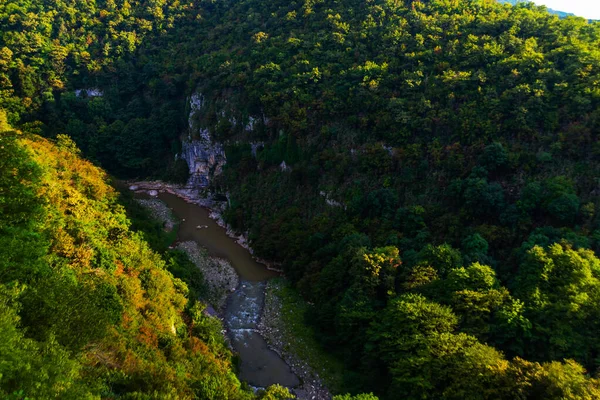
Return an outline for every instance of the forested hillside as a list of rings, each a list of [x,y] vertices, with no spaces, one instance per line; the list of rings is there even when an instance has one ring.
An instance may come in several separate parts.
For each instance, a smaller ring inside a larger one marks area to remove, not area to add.
[[[598,397],[597,382],[583,379],[584,368],[594,377],[598,354],[599,222],[597,214],[600,170],[598,140],[600,44],[600,27],[579,19],[562,20],[530,5],[515,7],[482,1],[435,1],[427,2],[351,2],[303,4],[240,2],[231,9],[228,21],[240,20],[229,35],[213,35],[224,43],[206,59],[215,102],[237,87],[250,114],[260,105],[270,120],[266,147],[254,160],[245,144],[231,147],[228,167],[221,183],[233,195],[228,219],[242,231],[249,229],[255,250],[264,257],[279,260],[304,296],[316,305],[308,318],[319,327],[321,340],[356,372],[347,374],[351,390],[374,390],[385,398],[522,398]],[[225,137],[237,140],[244,135],[235,131]],[[292,171],[276,168],[284,160]],[[215,27],[227,31],[227,21]],[[240,42],[232,53],[228,46]]]
[[[93,2],[58,2],[10,1],[0,5],[0,397],[13,399],[162,398],[255,398],[252,393],[242,388],[233,371],[230,352],[224,342],[219,321],[202,313],[204,306],[188,295],[196,290],[168,272],[189,268],[179,256],[157,253],[149,248],[142,233],[133,231],[116,192],[109,184],[105,172],[80,158],[78,148],[67,135],[57,135],[55,144],[34,134],[43,132],[39,118],[51,117],[56,95],[67,90],[73,83],[105,68],[112,69],[118,57],[132,52],[147,31],[162,29],[172,23],[181,7],[169,5],[166,17],[161,7],[108,1],[105,10],[96,9]],[[11,123],[26,132],[13,129]]]
[[[78,157],[76,145],[63,135],[56,144],[11,130],[1,114],[0,159],[0,344],[0,394],[5,398],[49,399],[122,398],[254,398],[251,394],[243,391],[232,370],[230,353],[221,334],[219,321],[202,313],[203,305],[188,297],[188,287],[167,270],[179,268],[172,257],[166,262],[148,247],[140,234],[132,232],[122,206],[117,203],[117,193],[107,184],[105,173]]]
[[[225,217],[234,228],[248,233],[257,256],[279,262],[300,293],[313,305],[305,318],[316,328],[322,345],[345,361],[347,391],[373,391],[384,399],[591,399],[600,397],[597,372],[600,365],[600,200],[600,25],[580,18],[561,19],[532,4],[504,5],[492,0],[199,1],[184,5],[174,1],[100,1],[72,6],[12,0],[0,7],[0,103],[15,126],[53,138],[64,132],[74,139],[87,157],[120,177],[147,176],[185,180],[185,166],[174,160],[187,133],[188,97],[198,92],[204,100],[198,123],[227,148],[227,165],[210,189],[231,199]],[[46,221],[18,210],[1,215],[24,215],[13,224]],[[103,302],[97,314],[116,325],[115,317]],[[44,250],[53,243],[29,240],[17,241]],[[31,152],[48,142],[26,139]],[[72,251],[81,266],[92,255]],[[23,293],[23,307],[41,299]],[[72,185],[84,185],[86,197],[97,194],[73,177]],[[23,234],[42,240],[28,224]],[[91,95],[75,94],[74,89],[94,89]],[[167,336],[170,328],[148,325]],[[32,320],[22,312],[21,325]],[[62,347],[59,331],[53,337]]]

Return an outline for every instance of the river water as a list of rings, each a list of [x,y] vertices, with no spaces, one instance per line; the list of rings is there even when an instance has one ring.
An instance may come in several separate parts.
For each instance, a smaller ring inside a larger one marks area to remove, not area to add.
[[[232,264],[240,278],[240,283],[236,291],[229,296],[225,313],[225,323],[233,348],[240,355],[239,378],[253,386],[264,387],[277,383],[289,387],[297,387],[300,381],[278,354],[268,348],[264,339],[256,330],[264,304],[264,289],[268,279],[278,275],[275,271],[268,270],[266,266],[255,261],[247,250],[240,246],[231,238],[226,235],[226,230],[210,219],[208,210],[197,205],[191,204],[176,196],[168,193],[160,193],[158,197],[172,209],[174,214],[180,221],[178,236],[179,241],[194,241],[208,250],[210,255],[226,259]],[[198,226],[209,226],[199,230]]]

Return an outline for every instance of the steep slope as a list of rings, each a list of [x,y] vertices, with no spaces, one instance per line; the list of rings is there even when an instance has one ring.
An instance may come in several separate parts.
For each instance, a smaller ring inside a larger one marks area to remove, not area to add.
[[[226,220],[241,232],[247,232],[257,255],[279,262],[302,295],[313,304],[307,315],[325,346],[344,360],[349,370],[345,383],[350,391],[372,390],[387,398],[507,399],[520,398],[598,398],[600,290],[599,144],[600,109],[600,25],[580,19],[561,19],[534,5],[503,6],[494,0],[360,1],[239,1],[196,2],[170,28],[151,31],[140,44],[102,69],[79,68],[68,78],[101,89],[103,96],[79,96],[73,91],[56,88],[40,106],[41,132],[51,137],[67,132],[90,158],[123,176],[150,175],[185,179],[189,168],[174,157],[183,151],[178,139],[189,137],[189,98],[203,99],[192,124],[228,160],[220,177],[210,183],[210,189],[229,196]],[[209,160],[202,151],[186,156],[198,165],[190,166],[203,186]],[[3,80],[22,92],[17,62]],[[35,114],[22,113],[22,122],[37,119]],[[221,168],[223,157],[211,165]]]
[[[205,101],[197,118],[216,140],[225,142],[228,162],[214,188],[229,191],[230,202],[225,218],[241,231],[248,231],[257,255],[281,262],[288,276],[314,306],[308,317],[320,331],[319,339],[350,366],[345,385],[353,391],[372,390],[388,398],[524,398],[568,396],[566,385],[580,381],[579,396],[597,396],[597,382],[584,374],[598,370],[596,337],[598,268],[598,123],[599,26],[580,20],[564,21],[531,4],[509,7],[490,1],[371,2],[304,3],[243,1],[205,9],[206,30],[196,30],[194,44],[177,43],[181,64],[200,59],[191,71],[200,75],[197,84]],[[264,149],[252,152],[252,143],[264,141]],[[260,123],[246,130],[250,120]]]
[[[0,279],[0,336],[0,392],[4,397],[14,393],[15,398],[177,398],[249,399],[254,397],[242,389],[232,370],[231,354],[224,343],[218,321],[203,314],[203,306],[188,298],[187,285],[167,272],[163,259],[151,250],[138,234],[131,231],[124,211],[117,201],[117,194],[106,182],[106,173],[77,156],[77,149],[67,137],[59,137],[57,145],[36,136],[9,131],[4,123],[1,136],[0,201]]]

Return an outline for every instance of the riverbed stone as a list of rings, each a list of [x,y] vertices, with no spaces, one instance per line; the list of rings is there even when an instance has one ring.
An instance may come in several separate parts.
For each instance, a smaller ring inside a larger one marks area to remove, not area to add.
[[[208,288],[207,300],[211,303],[216,310],[222,310],[226,302],[227,296],[237,288],[239,281],[238,275],[232,265],[226,260],[219,258],[209,256],[206,250],[202,248],[194,241],[180,242],[176,247],[177,249],[185,252],[193,263],[201,270]]]
[[[309,366],[295,355],[290,353],[290,349],[282,338],[281,330],[286,329],[277,307],[275,296],[267,296],[265,308],[262,312],[257,331],[261,337],[265,338],[270,348],[275,351],[301,380],[301,386],[292,389],[298,400],[330,400],[331,396],[318,377]],[[177,249],[185,251],[191,259],[203,272],[209,288],[209,295],[206,301],[213,305],[219,315],[223,316],[228,296],[237,289],[239,279],[235,270],[228,261],[210,257],[206,251],[195,242],[183,242],[176,245]],[[227,234],[231,237],[241,246],[253,253],[246,239],[248,235],[235,233],[226,225],[221,216],[225,204],[206,197],[206,193],[188,185],[181,185],[169,184],[158,181],[129,182],[130,184],[138,186],[138,190],[159,190],[174,194],[190,203],[212,209],[210,217],[227,230]],[[278,265],[256,259],[271,269],[277,269]],[[274,340],[277,336],[281,340]]]
[[[153,218],[157,220],[163,224],[164,231],[171,232],[176,224],[176,220],[173,215],[171,209],[162,201],[158,199],[136,199],[136,202],[141,205],[149,211]]]

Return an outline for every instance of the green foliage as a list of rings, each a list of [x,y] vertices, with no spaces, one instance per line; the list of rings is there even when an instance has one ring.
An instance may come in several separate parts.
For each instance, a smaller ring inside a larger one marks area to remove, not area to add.
[[[119,324],[123,310],[122,304],[115,287],[106,283],[81,282],[77,284],[72,281],[73,276],[52,276],[35,283],[21,295],[22,313],[22,324],[29,329],[29,335],[40,341],[48,340],[51,336],[65,348],[75,352],[79,351],[87,344],[99,340],[105,336],[109,326]]]
[[[6,131],[0,132],[0,276],[4,282],[19,278],[25,280],[31,279],[44,274],[47,270],[46,262],[42,257],[46,252],[49,244],[45,237],[37,229],[45,214],[44,206],[44,200],[37,195],[41,182],[41,168],[31,160],[30,154],[24,147],[19,145],[18,140],[21,134],[12,130],[5,124]],[[0,108],[0,116],[5,115]]]
[[[439,246],[427,245],[419,252],[418,259],[420,265],[431,266],[435,268],[440,274],[444,275],[451,270],[460,266],[461,264],[461,257],[460,252],[448,244],[444,244]]]
[[[360,394],[353,396],[349,394],[342,395],[338,395],[333,397],[333,400],[378,400],[378,397],[372,394],[373,393],[370,393],[366,394]]]
[[[228,194],[229,206],[223,216],[239,231],[247,232],[257,256],[280,262],[287,276],[313,306],[307,312],[317,338],[345,361],[347,392],[373,392],[384,398],[598,398],[598,382],[591,374],[598,370],[598,257],[600,247],[598,201],[600,26],[577,18],[560,19],[531,3],[504,5],[491,1],[356,2],[214,1],[40,2],[10,0],[0,5],[0,109],[0,177],[0,282],[23,285],[16,327],[30,340],[71,352],[68,359],[85,366],[83,380],[104,397],[247,397],[229,371],[228,352],[216,345],[217,322],[202,317],[201,306],[186,307],[195,317],[195,328],[184,324],[185,296],[194,297],[202,291],[201,278],[177,252],[158,258],[143,242],[162,253],[171,241],[135,207],[128,207],[131,227],[101,173],[74,156],[78,152],[121,177],[153,176],[183,182],[189,170],[175,155],[180,152],[179,138],[203,128],[225,145],[229,164],[209,189]],[[56,146],[12,132],[9,124],[56,139]],[[201,91],[204,104],[189,124],[188,95]],[[58,316],[82,297],[81,310],[72,310],[61,326]],[[249,143],[264,143],[254,156]],[[45,292],[63,290],[65,298]],[[283,160],[292,170],[280,171]],[[245,128],[252,115],[254,128]]]
[[[169,166],[163,178],[165,181],[170,182],[182,184],[186,183],[189,177],[189,168],[186,161],[181,159],[177,159],[173,164]]]
[[[427,300],[419,295],[404,295],[391,301],[385,311],[379,315],[369,332],[368,353],[376,365],[381,362],[385,365],[391,380],[388,396],[397,395],[409,398],[437,398],[444,393],[444,398],[477,398],[485,384],[488,366],[493,365],[502,357],[496,350],[478,343],[474,337],[453,333],[458,323],[457,317],[452,313],[451,309]],[[460,380],[445,381],[445,376],[457,375],[475,377],[471,380]]]
[[[148,209],[139,204],[135,199],[133,193],[126,188],[120,186],[119,191],[119,203],[125,207],[127,215],[131,222],[131,230],[139,233],[152,249],[160,253],[165,253],[176,238],[177,231],[175,228],[170,232],[165,232],[163,224],[152,217]]]
[[[285,388],[279,385],[273,385],[268,388],[264,390],[259,391],[258,395],[258,399],[263,400],[288,400],[295,399],[295,396],[292,395],[287,388]]]
[[[466,263],[473,261],[484,261],[487,259],[487,255],[489,248],[489,244],[480,234],[476,233],[467,237],[462,241],[461,246],[464,256]]]
[[[2,161],[11,168],[4,171],[3,198],[7,209],[16,211],[3,218],[0,241],[10,247],[2,247],[0,268],[0,393],[3,397],[32,398],[94,399],[108,397],[141,398],[224,398],[249,399],[253,396],[244,390],[232,371],[231,354],[224,342],[219,321],[204,315],[198,305],[190,307],[190,315],[186,314],[188,286],[168,271],[168,267],[190,283],[194,296],[202,289],[202,277],[180,253],[170,253],[166,261],[152,251],[139,235],[129,230],[129,222],[114,190],[107,185],[102,171],[78,157],[78,150],[66,136],[58,137],[58,146],[36,136],[11,132],[2,134],[2,148],[12,151]]]
[[[18,305],[19,289],[8,289],[5,285],[0,285],[0,360],[0,394],[6,398],[15,393],[21,393],[16,397],[39,398],[90,399],[101,398],[92,394],[95,388],[89,387],[83,382],[80,363],[51,336],[46,340],[41,342],[25,337],[20,323],[20,319],[14,307]]]
[[[600,261],[591,250],[575,250],[567,246],[556,243],[545,248],[535,246],[529,250],[516,278],[517,288],[516,295],[525,302],[525,314],[533,324],[532,336],[527,347],[527,356],[545,359],[556,359],[575,357],[588,365],[594,365],[598,361],[591,358],[599,345],[595,333],[595,321],[598,309],[596,305],[600,291]]]
[[[496,171],[501,168],[506,166],[508,162],[508,155],[506,150],[502,144],[498,143],[493,143],[487,146],[486,146],[481,156],[479,161],[487,170],[491,172]]]
[[[324,349],[317,337],[316,331],[306,318],[306,314],[311,307],[302,298],[285,280],[276,278],[269,281],[267,288],[267,300],[271,298],[281,304],[281,321],[282,325],[281,332],[283,339],[289,347],[289,351],[306,361],[314,371],[318,371],[319,377],[330,391],[337,392],[344,390],[342,379],[345,367],[342,362]]]
[[[183,251],[171,250],[165,254],[166,267],[168,271],[172,273],[174,277],[181,279],[187,286],[189,290],[188,298],[193,300],[202,298],[206,293],[206,285],[202,272],[187,256]]]
[[[0,229],[4,229],[20,227],[28,227],[38,216],[42,215],[42,202],[35,193],[39,185],[41,172],[39,166],[32,162],[26,150],[17,144],[18,132],[7,130],[0,133]]]

